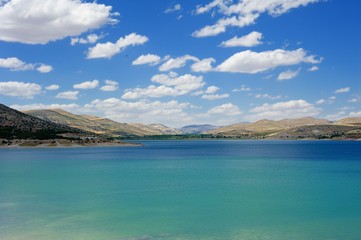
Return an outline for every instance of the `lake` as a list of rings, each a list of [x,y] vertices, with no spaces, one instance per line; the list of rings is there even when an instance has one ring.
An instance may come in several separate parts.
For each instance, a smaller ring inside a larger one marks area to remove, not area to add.
[[[5,240],[150,240],[156,239],[165,240],[238,239],[251,240],[318,240],[361,239],[361,142],[353,141],[193,141],[143,141],[144,147],[42,148],[12,149],[0,149],[0,239]]]

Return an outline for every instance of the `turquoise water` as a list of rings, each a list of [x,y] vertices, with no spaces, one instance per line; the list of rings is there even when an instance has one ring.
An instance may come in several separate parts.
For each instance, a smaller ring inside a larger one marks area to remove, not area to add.
[[[0,240],[83,240],[169,240],[230,239],[259,240],[318,240],[361,239],[361,142],[313,141],[144,141],[144,147],[118,147],[35,149],[0,149]]]

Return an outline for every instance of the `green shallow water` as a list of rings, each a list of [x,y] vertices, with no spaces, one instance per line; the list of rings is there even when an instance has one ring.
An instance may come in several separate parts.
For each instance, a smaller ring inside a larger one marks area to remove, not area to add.
[[[39,149],[0,149],[0,240],[52,239],[100,240],[205,239],[286,240],[361,239],[361,142],[305,141],[146,141],[144,147],[119,147]]]

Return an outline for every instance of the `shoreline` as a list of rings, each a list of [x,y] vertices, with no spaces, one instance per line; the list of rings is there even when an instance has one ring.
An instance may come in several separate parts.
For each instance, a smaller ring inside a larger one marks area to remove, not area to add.
[[[79,140],[57,139],[44,140],[28,139],[16,139],[10,140],[4,139],[0,139],[0,149],[3,148],[64,148],[87,147],[135,147],[144,146],[140,143],[135,143],[116,140],[112,141],[102,140],[95,140],[89,141]]]

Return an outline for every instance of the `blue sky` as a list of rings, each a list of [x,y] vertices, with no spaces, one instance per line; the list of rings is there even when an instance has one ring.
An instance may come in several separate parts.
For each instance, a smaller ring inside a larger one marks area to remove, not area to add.
[[[191,124],[209,123],[219,125],[264,119],[278,119],[310,116],[334,120],[346,117],[361,117],[361,31],[357,24],[361,21],[359,11],[361,3],[355,0],[274,0],[270,1],[256,0],[149,1],[145,0],[94,1],[52,0],[0,0],[0,102],[18,109],[59,108],[79,114],[89,114],[107,117],[120,122],[161,123],[175,127]]]

